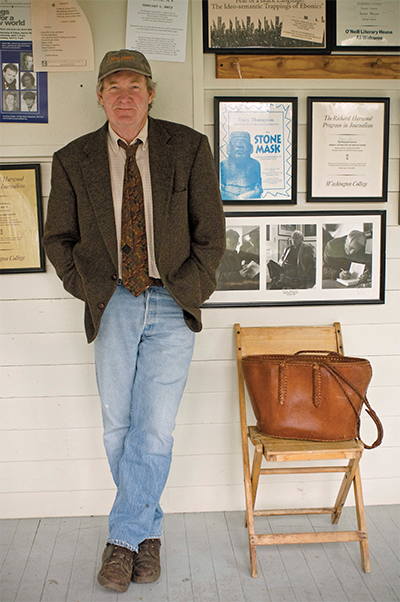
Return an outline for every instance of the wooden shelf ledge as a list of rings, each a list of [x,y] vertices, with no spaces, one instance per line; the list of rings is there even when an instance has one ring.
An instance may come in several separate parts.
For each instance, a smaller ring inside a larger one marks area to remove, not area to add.
[[[230,78],[239,80],[240,76],[244,79],[262,78],[275,79],[298,78],[317,79],[327,78],[332,79],[400,79],[400,56],[396,55],[328,55],[255,55],[225,54],[216,56],[216,77],[223,79]]]

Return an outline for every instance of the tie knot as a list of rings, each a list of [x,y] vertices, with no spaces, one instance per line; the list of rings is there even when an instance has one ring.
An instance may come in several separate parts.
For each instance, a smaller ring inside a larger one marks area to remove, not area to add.
[[[127,158],[131,156],[135,157],[138,147],[141,143],[141,139],[137,139],[133,145],[127,145],[122,139],[118,139],[118,145],[126,151],[126,154]]]

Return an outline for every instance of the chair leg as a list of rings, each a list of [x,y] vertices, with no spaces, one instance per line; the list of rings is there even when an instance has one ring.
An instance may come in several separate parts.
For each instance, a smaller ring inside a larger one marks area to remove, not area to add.
[[[251,478],[252,484],[252,492],[253,508],[254,510],[257,492],[259,481],[260,471],[263,454],[263,447],[260,443],[255,446],[255,451],[253,461]]]
[[[249,543],[250,556],[251,574],[252,578],[258,578],[257,565],[256,546],[250,542]]]
[[[348,495],[350,488],[359,465],[360,457],[358,457],[350,460],[339,491],[336,500],[331,518],[332,524],[337,524],[340,518],[342,510]]]
[[[362,567],[365,573],[370,573],[371,571],[369,548],[365,515],[365,511],[363,497],[361,481],[360,471],[358,466],[354,479],[354,490],[356,509],[358,530],[366,537],[360,541],[360,550]]]

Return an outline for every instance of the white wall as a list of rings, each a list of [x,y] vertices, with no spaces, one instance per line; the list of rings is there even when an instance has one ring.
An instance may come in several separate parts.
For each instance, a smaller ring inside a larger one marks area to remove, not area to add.
[[[237,321],[245,325],[320,325],[341,321],[346,353],[370,358],[374,374],[368,397],[384,424],[385,436],[381,447],[364,453],[361,467],[366,504],[399,503],[399,499],[400,361],[400,228],[398,224],[399,198],[399,162],[400,98],[398,81],[282,80],[215,80],[215,55],[202,56],[201,0],[193,0],[190,11],[187,59],[184,64],[155,62],[153,68],[158,87],[153,116],[186,123],[206,132],[212,144],[214,95],[290,95],[299,97],[298,205],[289,209],[308,210],[305,199],[306,145],[306,97],[310,95],[390,96],[391,100],[389,180],[389,201],[384,204],[329,204],[329,209],[387,209],[387,248],[386,303],[382,305],[204,309],[204,331],[197,336],[195,352],[176,428],[173,466],[162,501],[165,512],[242,509],[244,505],[238,414],[233,323]],[[94,375],[93,348],[85,343],[82,304],[64,292],[52,266],[48,264],[46,273],[0,275],[1,474],[0,479],[1,517],[58,516],[107,514],[115,495],[103,448],[101,419]],[[102,110],[97,106],[94,91],[96,74],[49,74],[49,125],[1,124],[2,162],[41,162],[44,208],[47,204],[52,153],[72,139],[103,124]],[[96,65],[107,50],[124,47],[126,0],[88,0],[80,2],[92,26]],[[268,503],[287,507],[289,498],[295,506],[309,506],[317,497],[322,505],[333,502],[334,488],[330,477],[280,477],[260,487],[263,498],[268,490]],[[369,442],[375,436],[372,422],[364,415],[362,433]],[[326,205],[313,203],[312,210],[327,209]]]

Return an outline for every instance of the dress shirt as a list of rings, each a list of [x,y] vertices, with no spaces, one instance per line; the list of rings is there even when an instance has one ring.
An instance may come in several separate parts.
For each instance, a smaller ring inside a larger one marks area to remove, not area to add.
[[[132,146],[138,138],[143,142],[138,148],[136,155],[136,160],[141,176],[143,188],[148,258],[149,276],[155,278],[159,279],[160,275],[156,266],[154,247],[153,214],[152,190],[151,185],[148,145],[148,123],[146,119],[146,123],[136,138],[131,142]],[[122,138],[116,134],[109,124],[108,137],[108,150],[111,180],[118,249],[118,263],[119,277],[122,278],[121,228],[121,219],[124,175],[126,156],[126,152],[118,144],[118,140]]]

